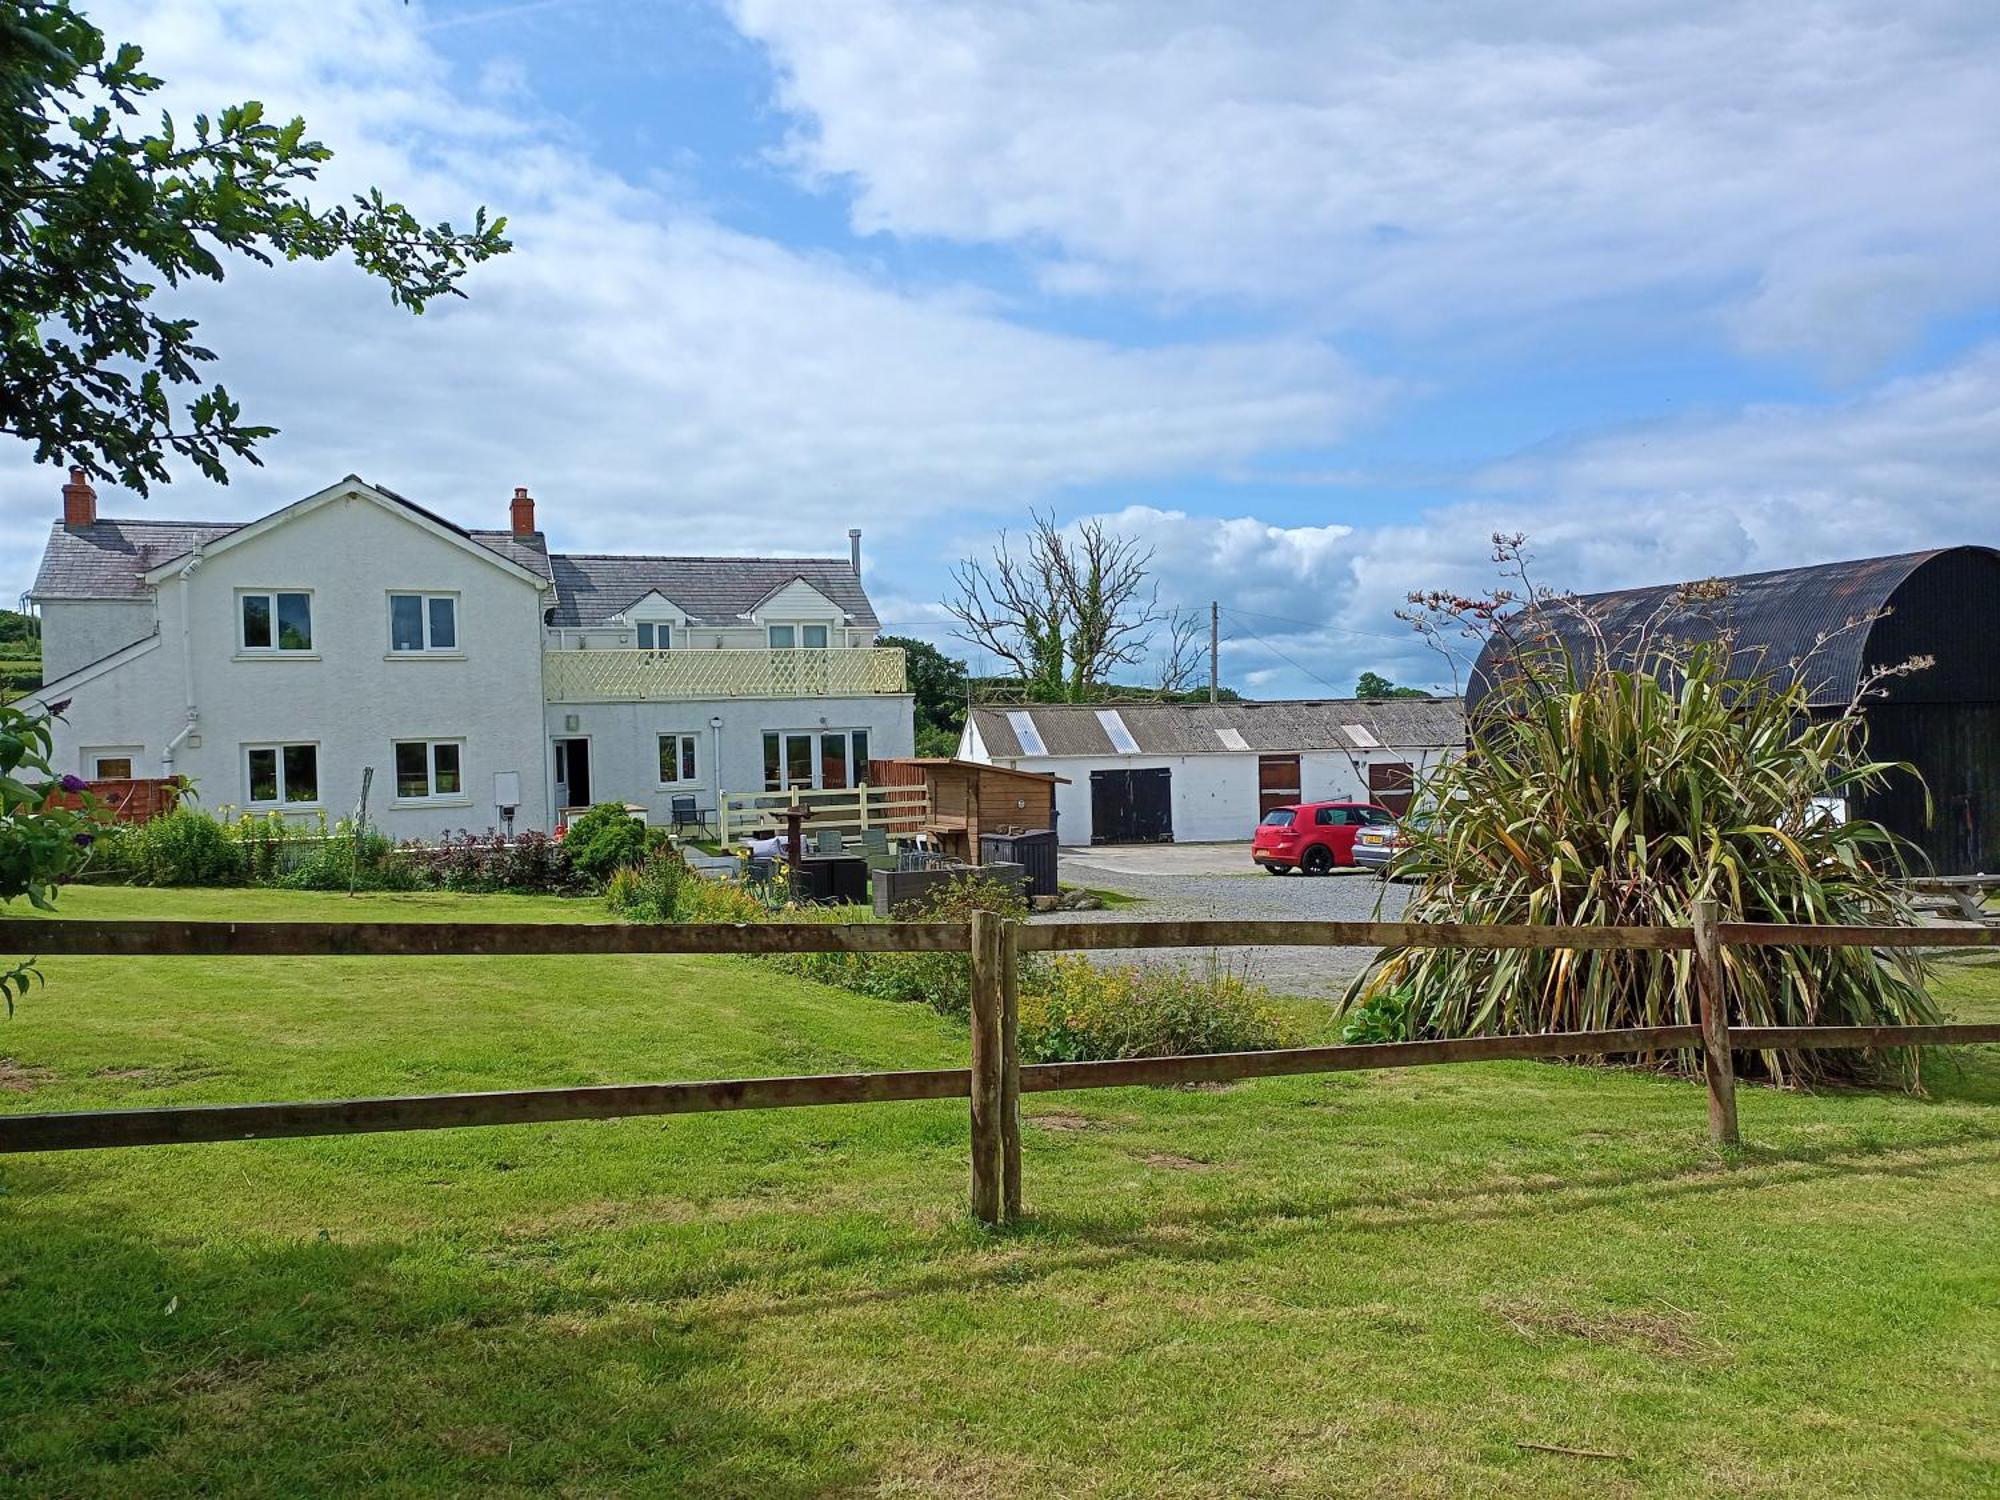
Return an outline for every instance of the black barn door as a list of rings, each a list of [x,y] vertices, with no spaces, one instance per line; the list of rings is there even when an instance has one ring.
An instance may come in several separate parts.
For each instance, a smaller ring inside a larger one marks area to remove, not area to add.
[[[1171,808],[1171,772],[1167,767],[1138,770],[1100,770],[1091,772],[1092,843],[1171,842],[1173,838]]]

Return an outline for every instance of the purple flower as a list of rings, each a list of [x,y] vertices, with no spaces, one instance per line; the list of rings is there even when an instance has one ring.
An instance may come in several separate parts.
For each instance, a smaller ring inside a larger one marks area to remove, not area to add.
[[[94,835],[87,833],[79,833],[74,836],[74,841],[78,847],[88,848],[94,843]]]
[[[65,774],[60,780],[60,786],[65,792],[78,793],[87,791],[89,784],[82,778],[73,774]]]

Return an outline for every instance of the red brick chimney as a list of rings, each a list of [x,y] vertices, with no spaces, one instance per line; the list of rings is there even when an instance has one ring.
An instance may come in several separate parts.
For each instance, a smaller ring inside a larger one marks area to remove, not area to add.
[[[536,530],[535,503],[525,487],[516,487],[510,505],[510,521],[512,533],[516,536],[532,535]]]
[[[66,529],[74,531],[94,524],[97,519],[97,496],[82,467],[73,465],[69,471],[69,482],[62,487],[63,507],[63,522]]]

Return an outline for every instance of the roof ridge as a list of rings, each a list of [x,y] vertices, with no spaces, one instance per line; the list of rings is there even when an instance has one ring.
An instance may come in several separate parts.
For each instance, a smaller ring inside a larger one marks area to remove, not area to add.
[[[117,517],[99,516],[91,525],[118,525],[122,526],[141,525],[189,528],[225,529],[238,529],[250,523],[239,521],[206,521],[152,518],[148,517]],[[65,524],[59,517],[52,521],[53,527],[66,530]]]
[[[852,567],[850,558],[814,557],[760,554],[714,555],[690,554],[649,554],[562,552],[551,556],[578,560],[640,562],[718,562],[725,563],[766,562],[789,565],[812,563]]]

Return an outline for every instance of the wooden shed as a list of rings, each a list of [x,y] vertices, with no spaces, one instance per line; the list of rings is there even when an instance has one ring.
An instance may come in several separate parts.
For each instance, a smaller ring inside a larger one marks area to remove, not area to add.
[[[944,851],[973,864],[980,863],[980,838],[988,834],[1026,832],[1056,828],[1056,786],[1066,779],[1047,773],[1023,771],[951,758],[922,758],[870,761],[870,783],[878,786],[925,785],[930,809],[923,831],[931,835]]]

